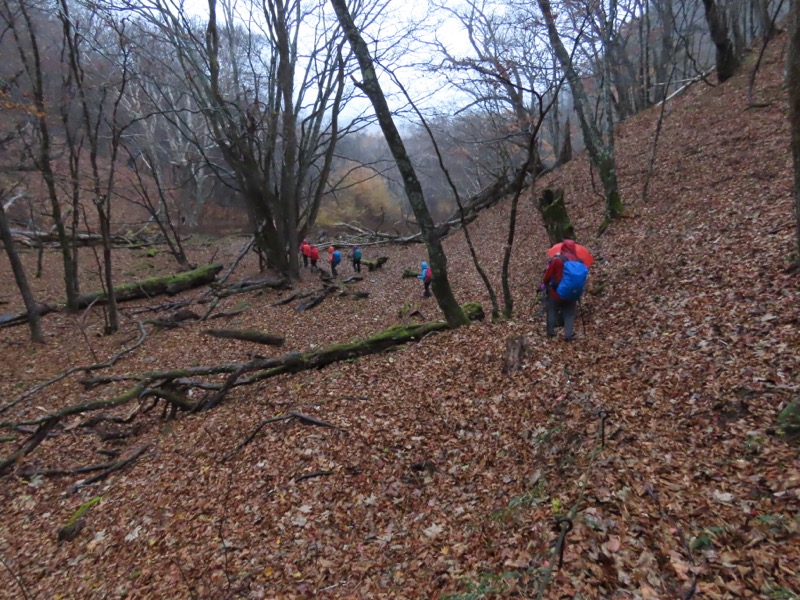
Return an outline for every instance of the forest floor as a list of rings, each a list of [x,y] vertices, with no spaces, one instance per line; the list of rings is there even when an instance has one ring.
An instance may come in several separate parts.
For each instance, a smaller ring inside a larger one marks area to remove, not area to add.
[[[756,79],[755,107],[749,107],[747,89],[755,55],[735,78],[719,87],[698,83],[668,103],[647,198],[641,197],[660,107],[621,123],[617,133],[618,171],[627,214],[598,238],[604,208],[584,156],[546,177],[523,199],[512,263],[513,321],[477,323],[378,354],[234,389],[215,410],[164,420],[160,410],[137,414],[131,422],[79,427],[86,417],[69,419],[0,481],[0,598],[494,598],[797,598],[800,590],[800,446],[775,430],[777,414],[800,390],[800,275],[790,267],[794,228],[787,106],[782,80],[784,35],[770,47]],[[203,336],[208,323],[186,322],[174,330],[147,326],[146,342],[97,375],[118,375],[248,360],[255,353],[268,357],[362,338],[398,323],[440,318],[435,300],[422,298],[420,280],[400,278],[403,268],[418,269],[424,247],[365,246],[365,258],[388,255],[389,262],[352,286],[370,294],[366,299],[332,296],[310,311],[297,313],[294,304],[272,306],[289,292],[252,293],[224,299],[216,310],[247,309],[212,326],[249,327],[286,336],[283,349]],[[45,345],[31,345],[26,327],[0,330],[0,458],[9,455],[29,436],[7,424],[39,418],[63,406],[114,396],[126,383],[85,390],[78,372],[5,409],[28,390],[72,367],[100,362],[136,342],[145,307],[164,303],[162,298],[124,304],[122,332],[103,337],[101,310],[44,316]],[[580,240],[596,255],[575,343],[546,338],[536,292],[549,244],[532,200],[544,185],[562,186]],[[487,211],[470,227],[482,265],[498,287],[509,212],[507,201]],[[458,232],[445,241],[450,276],[458,300],[491,304]],[[115,253],[117,276],[122,282],[175,269],[167,253],[134,249]],[[190,260],[232,263],[247,239],[193,239]],[[72,489],[89,475],[33,473],[94,465],[142,450],[139,459],[98,483]],[[46,252],[43,277],[32,281],[39,302],[62,299],[58,252]],[[503,373],[506,339],[527,335],[530,349],[520,371]],[[0,260],[0,296],[3,312],[22,309],[7,262]],[[98,497],[74,541],[58,541],[58,532],[84,503]],[[264,420],[292,412],[327,421],[332,428],[293,418],[268,424],[245,447],[235,450]],[[83,290],[99,288],[93,255],[83,250]],[[237,268],[233,280],[258,275],[252,254]],[[297,290],[319,287],[317,277],[305,271]],[[36,253],[24,251],[28,273],[34,273]],[[130,415],[136,403],[106,414]],[[172,299],[200,298],[197,290]]]

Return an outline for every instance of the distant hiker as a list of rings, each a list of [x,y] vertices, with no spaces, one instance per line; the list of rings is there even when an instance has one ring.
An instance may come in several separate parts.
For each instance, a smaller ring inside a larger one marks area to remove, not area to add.
[[[300,249],[303,258],[304,268],[308,268],[309,264],[309,260],[310,246],[306,239],[304,239],[301,244]]]
[[[561,247],[560,253],[555,255],[548,264],[541,284],[547,289],[546,303],[547,313],[547,337],[554,337],[557,324],[562,317],[565,329],[564,340],[571,341],[574,337],[574,328],[577,309],[577,302],[583,294],[588,268],[578,259],[575,242],[571,240],[564,240]]]
[[[361,267],[362,251],[358,246],[354,246],[351,252],[351,256],[352,264],[354,272],[361,273]]]
[[[417,277],[423,281],[424,287],[423,297],[431,297],[430,286],[432,279],[432,271],[427,262],[423,261],[421,263],[421,274]]]
[[[330,246],[328,250],[329,255],[328,258],[331,270],[331,274],[335,277],[338,275],[336,269],[337,265],[341,262],[341,255],[340,251],[336,250],[334,246]]]
[[[316,246],[310,244],[308,258],[310,262],[312,270],[317,270],[317,262],[319,258],[319,251]]]

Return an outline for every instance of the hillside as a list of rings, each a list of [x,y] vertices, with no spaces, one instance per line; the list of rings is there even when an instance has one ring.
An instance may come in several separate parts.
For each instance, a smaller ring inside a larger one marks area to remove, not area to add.
[[[539,183],[563,186],[579,240],[597,256],[575,343],[547,339],[534,293],[549,244],[530,197],[524,199],[512,265],[516,316],[513,322],[476,324],[380,354],[236,389],[215,410],[163,421],[160,409],[137,415],[132,422],[81,427],[80,416],[57,431],[1,480],[0,597],[105,598],[356,598],[486,597],[603,598],[796,598],[800,591],[800,446],[774,431],[778,411],[800,391],[799,276],[788,268],[793,236],[791,155],[782,77],[784,35],[771,45],[755,84],[758,108],[747,108],[748,67],[723,86],[694,85],[668,105],[647,202],[640,198],[659,108],[620,124],[617,141],[619,174],[628,214],[597,239],[603,205],[583,156]],[[281,333],[287,344],[279,349],[205,337],[202,322],[149,331],[144,344],[101,373],[119,375],[245,360],[253,351],[268,357],[362,337],[404,320],[415,307],[427,319],[437,318],[435,302],[421,298],[419,281],[399,278],[404,267],[415,268],[423,257],[421,247],[366,247],[364,256],[388,255],[390,262],[355,286],[371,294],[366,300],[332,297],[305,314],[274,304],[279,294],[233,296],[218,309],[248,308],[222,324]],[[101,361],[136,341],[141,307],[162,302],[127,304],[124,332],[101,338],[102,320],[96,312],[76,317],[58,313],[45,317],[46,347],[31,346],[24,328],[0,330],[0,407],[68,368]],[[0,414],[7,424],[34,419],[65,405],[106,398],[125,389],[125,383],[85,390],[78,372]],[[471,226],[483,265],[498,285],[509,208],[507,202],[489,210]],[[490,304],[459,233],[445,243],[457,298]],[[69,493],[85,474],[22,476],[33,471],[74,469],[108,461],[100,451],[126,456],[145,448],[139,460],[100,482]],[[124,280],[174,268],[163,252],[153,257],[144,249],[118,251],[118,272]],[[240,238],[218,243],[195,239],[191,260],[232,262],[246,240]],[[43,278],[33,282],[40,301],[61,299],[58,254],[47,253]],[[507,337],[528,335],[531,355],[516,374],[501,371]],[[56,534],[82,504],[101,495],[75,540],[59,542]],[[8,310],[20,309],[6,260],[0,264],[0,297]],[[295,418],[267,424],[250,443],[236,450],[263,421],[294,411],[335,425],[321,428]],[[568,516],[573,529],[566,534],[561,569],[552,569],[560,526]],[[88,251],[83,256],[84,290],[99,286]],[[234,277],[254,276],[258,265],[248,256]],[[24,254],[29,273],[35,268],[35,253]],[[313,289],[318,283],[309,274],[299,287]],[[26,436],[6,426],[3,438]],[[2,457],[17,444],[3,441]]]

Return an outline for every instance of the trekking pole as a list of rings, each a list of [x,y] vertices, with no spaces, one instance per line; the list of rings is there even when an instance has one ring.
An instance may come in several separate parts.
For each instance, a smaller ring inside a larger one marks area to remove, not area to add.
[[[586,322],[584,311],[584,307],[580,300],[578,302],[579,312],[583,329],[583,334],[585,337],[586,333]]]

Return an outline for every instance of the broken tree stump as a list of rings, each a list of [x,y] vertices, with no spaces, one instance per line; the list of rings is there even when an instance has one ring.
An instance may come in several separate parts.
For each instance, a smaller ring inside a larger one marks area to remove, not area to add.
[[[285,342],[285,338],[281,336],[257,331],[252,329],[240,330],[218,329],[208,329],[203,331],[204,334],[219,338],[228,339],[235,339],[273,346],[282,346]]]
[[[502,370],[505,373],[513,373],[521,369],[524,359],[529,355],[530,349],[530,342],[526,335],[510,337],[506,341],[506,351]]]
[[[384,256],[383,257],[379,257],[373,260],[362,259],[361,264],[367,267],[369,271],[373,271],[379,269],[388,261],[388,257]]]

